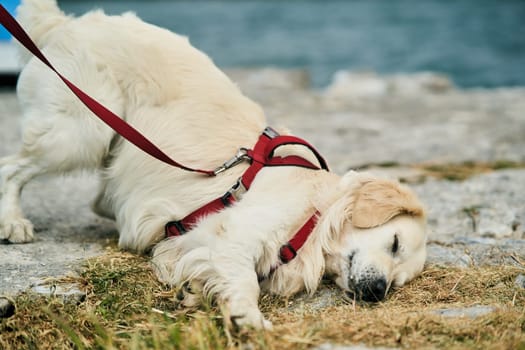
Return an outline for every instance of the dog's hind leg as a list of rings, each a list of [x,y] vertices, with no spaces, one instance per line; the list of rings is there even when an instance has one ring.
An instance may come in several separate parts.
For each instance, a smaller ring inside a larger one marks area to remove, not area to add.
[[[68,145],[59,142],[48,148],[42,145],[40,145],[28,152],[28,147],[24,146],[21,152],[16,155],[3,158],[0,162],[1,195],[0,214],[0,240],[6,240],[12,243],[23,243],[33,241],[33,226],[30,221],[25,218],[22,211],[20,200],[21,193],[25,185],[32,179],[40,175],[45,175],[64,174],[79,168],[82,157],[77,154],[64,151],[68,149]],[[82,168],[87,169],[87,164],[82,164]],[[47,135],[52,138],[56,135]],[[78,139],[71,142],[78,142]]]
[[[22,129],[23,144],[19,153],[0,160],[1,191],[2,195],[0,207],[0,239],[15,243],[30,242],[33,238],[33,225],[24,217],[20,204],[20,196],[24,185],[36,176],[43,175],[65,174],[77,170],[93,170],[99,168],[109,149],[113,132],[89,112],[46,67],[33,60],[25,67],[20,77],[17,90],[24,115]],[[118,113],[122,113],[120,90],[116,89],[109,92],[107,84],[111,84],[111,79],[100,80],[101,71],[89,72],[89,65],[85,65],[84,70],[88,70],[84,75],[75,79],[93,88],[100,78],[99,87],[94,96]],[[71,69],[70,76],[76,71],[69,66],[64,66]],[[41,81],[46,81],[46,86],[41,85]]]
[[[1,193],[2,193],[0,209],[0,240],[7,240],[12,243],[21,243],[33,241],[33,227],[30,221],[25,218],[21,208],[20,197],[24,186],[32,179],[40,175],[47,175],[64,174],[77,169],[93,169],[96,165],[83,158],[79,148],[84,147],[87,153],[90,145],[82,142],[83,137],[72,137],[64,139],[58,139],[54,132],[50,132],[45,137],[41,136],[30,148],[26,143],[17,155],[10,156],[0,160]],[[41,139],[55,139],[55,142],[49,143]],[[75,130],[63,131],[75,133]],[[67,141],[71,142],[75,145],[69,145]]]

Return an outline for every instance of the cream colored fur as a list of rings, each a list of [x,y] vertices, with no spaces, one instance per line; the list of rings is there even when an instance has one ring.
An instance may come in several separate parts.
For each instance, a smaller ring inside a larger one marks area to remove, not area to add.
[[[341,177],[330,172],[291,167],[264,168],[257,176],[250,190],[234,206],[202,219],[194,229],[182,237],[164,240],[163,226],[167,221],[179,219],[232,187],[247,165],[243,164],[213,178],[183,171],[159,162],[118,137],[84,107],[47,67],[25,54],[26,65],[18,83],[18,95],[23,111],[23,147],[18,154],[1,159],[2,195],[0,218],[0,238],[15,243],[32,241],[34,231],[20,209],[19,195],[24,185],[34,177],[44,174],[66,173],[79,169],[100,171],[101,190],[94,203],[95,212],[115,219],[120,232],[119,247],[144,253],[153,247],[153,264],[160,279],[181,289],[181,305],[195,306],[203,294],[215,297],[236,324],[270,328],[271,323],[264,318],[257,306],[260,290],[289,296],[303,290],[313,294],[323,275],[331,276],[343,290],[358,297],[383,299],[391,284],[401,285],[421,272],[425,259],[425,221],[422,206],[410,191],[397,183],[351,172]],[[191,46],[186,38],[143,22],[131,13],[110,17],[98,10],[77,18],[65,16],[52,0],[24,0],[19,10],[19,19],[55,66],[68,78],[138,129],[173,158],[188,166],[209,169],[216,167],[235,154],[239,147],[252,147],[267,123],[261,108],[249,99],[202,53]],[[317,209],[321,213],[317,226],[295,259],[270,274],[272,267],[278,264],[278,250]],[[295,148],[295,152],[311,158],[309,151]]]

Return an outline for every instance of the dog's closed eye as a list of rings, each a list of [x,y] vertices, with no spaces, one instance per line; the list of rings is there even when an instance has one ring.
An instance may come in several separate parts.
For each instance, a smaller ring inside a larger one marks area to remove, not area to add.
[[[399,241],[398,236],[396,233],[394,236],[394,240],[391,247],[391,251],[392,255],[396,255],[398,253],[399,249]]]

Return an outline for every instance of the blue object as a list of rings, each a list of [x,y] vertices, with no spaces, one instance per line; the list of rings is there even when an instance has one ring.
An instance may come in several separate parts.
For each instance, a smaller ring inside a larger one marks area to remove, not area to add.
[[[13,15],[15,14],[16,7],[20,4],[20,1],[16,0],[3,0],[0,2],[7,10],[7,11]],[[7,41],[11,39],[11,35],[1,26],[0,27],[0,41]]]

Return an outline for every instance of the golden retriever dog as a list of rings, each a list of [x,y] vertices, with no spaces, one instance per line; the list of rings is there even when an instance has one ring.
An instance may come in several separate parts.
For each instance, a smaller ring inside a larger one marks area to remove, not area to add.
[[[234,205],[202,218],[186,235],[166,239],[164,229],[166,222],[179,219],[228,191],[249,165],[244,162],[214,177],[208,177],[166,165],[127,142],[91,114],[87,109],[45,65],[25,52],[25,64],[16,89],[23,111],[23,146],[19,153],[1,159],[2,196],[0,220],[0,239],[15,243],[31,242],[35,231],[20,209],[19,196],[24,185],[34,177],[46,174],[63,174],[76,170],[94,170],[100,173],[100,191],[93,204],[96,213],[116,220],[121,248],[139,252],[152,252],[152,264],[160,280],[180,288],[181,305],[193,306],[204,296],[213,296],[237,326],[272,327],[257,307],[261,291],[287,296],[302,291],[314,293],[323,276],[332,278],[345,294],[367,301],[383,300],[391,286],[401,286],[422,271],[426,256],[426,225],[422,205],[411,191],[398,183],[351,171],[341,176],[328,171],[289,166],[264,167],[257,175],[250,189]],[[131,13],[113,17],[96,10],[76,18],[65,15],[53,0],[24,0],[18,10],[18,19],[57,69],[70,80],[143,133],[175,160],[191,167],[213,169],[234,155],[240,147],[252,148],[267,123],[263,110],[240,92],[239,88],[204,54],[191,46],[187,38],[144,22]],[[279,266],[279,248],[286,243],[312,214],[317,212],[318,216],[315,227],[293,261]],[[294,154],[318,162],[307,148],[295,145],[282,147],[281,154]]]

